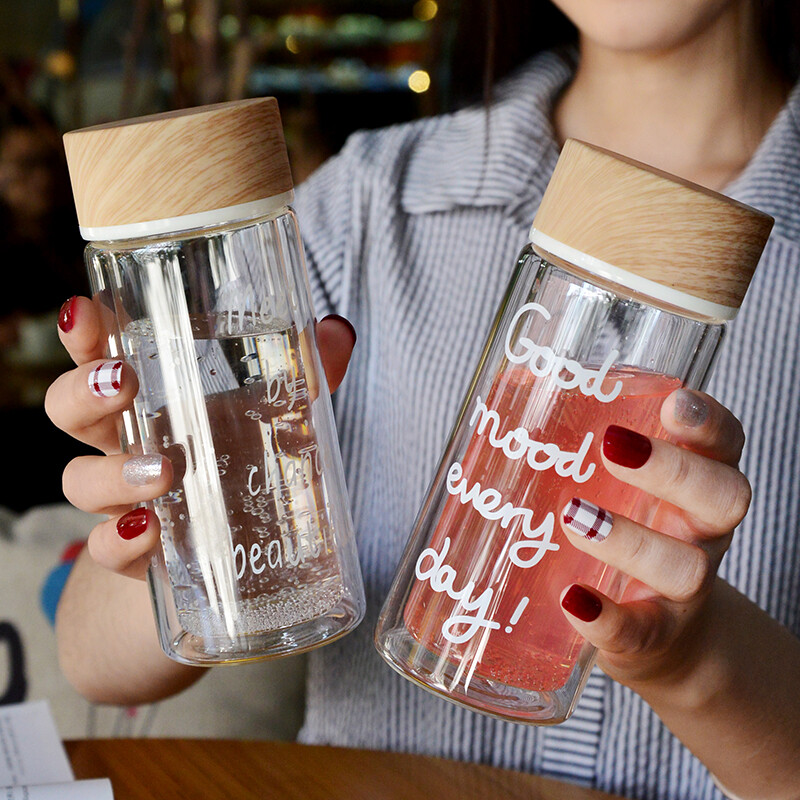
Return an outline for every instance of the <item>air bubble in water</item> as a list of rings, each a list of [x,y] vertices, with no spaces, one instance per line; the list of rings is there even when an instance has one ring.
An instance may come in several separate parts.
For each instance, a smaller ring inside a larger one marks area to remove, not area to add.
[[[258,634],[297,624],[321,616],[330,611],[343,596],[342,584],[338,581],[323,584],[307,583],[294,587],[287,587],[270,596],[242,600],[237,623],[242,634]],[[209,630],[221,635],[226,635],[222,620],[207,610],[197,612],[180,613],[181,623],[188,632],[207,635]]]

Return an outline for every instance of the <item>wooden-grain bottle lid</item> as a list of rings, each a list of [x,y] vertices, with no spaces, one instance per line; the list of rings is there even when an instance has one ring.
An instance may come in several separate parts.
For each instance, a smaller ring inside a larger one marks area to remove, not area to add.
[[[90,241],[126,239],[182,231],[256,217],[273,212],[293,201],[293,185],[277,103],[274,98],[257,98],[163,113],[85,128],[64,134],[64,143],[82,236]]]
[[[769,215],[713,191],[603,149],[577,140],[567,140],[531,228],[531,244],[545,257],[550,254],[608,282],[689,313],[716,320],[730,320],[737,314],[774,222]]]

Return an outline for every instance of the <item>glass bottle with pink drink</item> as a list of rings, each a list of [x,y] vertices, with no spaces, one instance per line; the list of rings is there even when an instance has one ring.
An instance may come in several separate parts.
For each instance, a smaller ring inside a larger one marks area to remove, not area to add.
[[[663,436],[659,415],[662,402],[676,387],[703,388],[729,320],[735,317],[771,229],[772,218],[741,203],[604,150],[571,139],[565,145],[516,268],[383,609],[375,635],[378,651],[397,672],[448,700],[494,716],[529,723],[559,723],[571,715],[594,662],[594,649],[571,628],[559,604],[564,589],[575,582],[591,585],[616,600],[623,598],[625,577],[571,545],[561,531],[558,517],[574,496],[657,528],[657,501],[611,476],[603,466],[599,448],[608,425],[620,425],[650,436]]]

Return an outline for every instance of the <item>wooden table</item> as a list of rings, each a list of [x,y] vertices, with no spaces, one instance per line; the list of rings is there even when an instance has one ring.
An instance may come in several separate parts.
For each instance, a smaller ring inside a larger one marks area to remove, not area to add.
[[[484,766],[413,755],[263,741],[160,739],[114,739],[65,742],[77,779],[110,777],[116,800],[272,800],[463,800],[478,798],[505,800],[621,800],[608,795],[544,778]]]

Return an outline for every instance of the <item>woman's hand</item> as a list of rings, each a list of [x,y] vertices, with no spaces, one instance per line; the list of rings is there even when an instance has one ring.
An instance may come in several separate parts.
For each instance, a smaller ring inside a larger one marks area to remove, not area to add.
[[[106,455],[80,457],[69,463],[64,472],[63,485],[65,496],[76,507],[88,512],[106,514],[110,517],[91,531],[88,541],[89,554],[100,566],[130,577],[143,578],[153,549],[158,543],[159,525],[155,515],[140,505],[167,493],[173,482],[172,467],[168,459],[157,455],[130,455],[120,453],[119,433],[122,411],[130,407],[138,391],[138,382],[134,369],[124,362],[104,359],[105,338],[96,307],[88,298],[76,297],[63,304],[59,319],[60,338],[77,366],[57,379],[46,393],[45,409],[54,424],[75,438],[101,451]],[[344,377],[356,339],[355,332],[349,322],[338,316],[330,316],[320,321],[316,328],[317,341],[330,390],[334,392]]]
[[[565,589],[561,602],[573,627],[599,649],[598,664],[610,677],[635,688],[658,681],[675,684],[697,667],[702,657],[702,631],[714,625],[706,611],[721,560],[730,544],[733,531],[748,510],[751,494],[749,483],[737,467],[745,438],[739,421],[726,409],[706,394],[680,389],[665,399],[660,416],[666,433],[675,444],[612,425],[605,434],[602,450],[604,466],[613,476],[662,500],[648,528],[576,498],[563,512],[561,524],[572,545],[634,578],[618,604],[593,589],[577,584]]]

